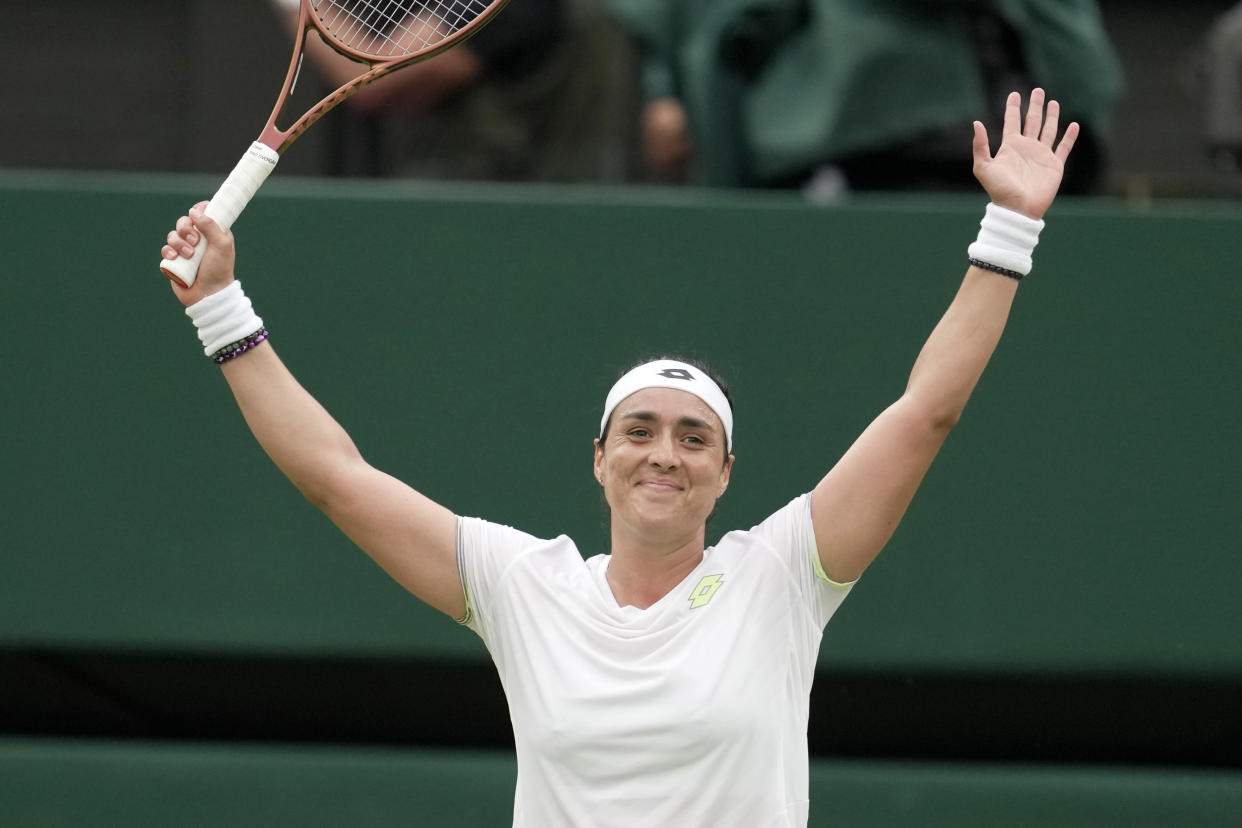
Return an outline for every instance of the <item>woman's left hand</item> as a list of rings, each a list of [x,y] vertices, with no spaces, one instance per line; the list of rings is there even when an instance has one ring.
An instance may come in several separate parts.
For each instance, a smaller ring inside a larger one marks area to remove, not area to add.
[[[1007,100],[1003,123],[1001,144],[994,157],[990,152],[986,129],[981,122],[974,122],[973,173],[994,203],[1039,220],[1054,200],[1062,179],[1065,164],[1079,132],[1079,125],[1071,122],[1057,143],[1060,109],[1057,100],[1048,101],[1045,108],[1045,92],[1037,87],[1031,93],[1025,124],[1022,124],[1020,94],[1012,91]]]

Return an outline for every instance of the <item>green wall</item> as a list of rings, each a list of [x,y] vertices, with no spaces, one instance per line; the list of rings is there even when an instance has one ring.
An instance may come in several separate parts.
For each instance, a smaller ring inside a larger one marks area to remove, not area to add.
[[[763,194],[421,186],[415,184],[306,181],[276,176],[239,221],[240,275],[288,365],[344,424],[370,460],[453,508],[544,534],[569,532],[588,553],[602,550],[605,524],[588,463],[600,403],[617,370],[654,351],[704,356],[730,379],[737,399],[736,473],[710,531],[750,525],[816,481],[876,413],[900,393],[915,353],[955,291],[982,198],[869,198],[829,207]],[[1110,678],[1181,688],[1242,686],[1239,607],[1239,309],[1242,209],[1205,204],[1130,210],[1111,203],[1062,201],[1054,210],[999,353],[896,536],[827,631],[820,670],[903,685],[909,676],[975,677],[1069,677],[1086,688]],[[82,721],[126,686],[90,672],[90,652],[123,670],[118,653],[277,659],[393,659],[419,664],[483,664],[487,655],[473,636],[407,597],[302,500],[260,454],[155,265],[171,219],[218,183],[209,178],[0,173],[0,249],[4,249],[0,525],[0,650],[29,677],[68,685],[0,683],[0,723],[22,735],[25,714]],[[450,749],[218,744],[43,738],[0,738],[0,823],[26,825],[392,824],[418,804],[425,824],[507,824],[513,786],[511,755]],[[1218,825],[1242,814],[1236,769],[842,761],[813,761],[813,825]],[[1237,755],[1237,723],[1217,696],[1212,721],[1195,729],[1217,758]],[[175,688],[192,710],[211,707],[211,695],[166,678],[151,693]],[[266,710],[300,689],[274,683]],[[1038,708],[1031,719],[1054,724],[1064,712]],[[832,724],[821,705],[811,722]]]
[[[663,349],[705,357],[730,379],[737,399],[736,474],[710,531],[748,525],[813,484],[873,416],[900,393],[915,353],[955,290],[983,199],[866,199],[824,208],[780,196],[600,190],[459,188],[274,178],[237,224],[241,277],[288,365],[348,429],[369,459],[454,509],[546,534],[569,532],[588,553],[602,550],[604,517],[589,469],[591,441],[603,395],[618,369]],[[1239,606],[1239,324],[1242,210],[1204,205],[1137,209],[1068,200],[1055,207],[1000,350],[899,531],[827,632],[823,663],[847,669],[1024,670],[1242,677]],[[155,265],[170,220],[215,185],[211,179],[28,174],[0,175],[0,246],[5,251],[3,473],[0,479],[0,642],[19,645],[486,656],[472,636],[407,598],[303,500],[261,456]]]
[[[0,740],[0,813],[6,825],[111,828],[176,825],[180,828],[270,828],[274,826],[350,826],[354,828],[496,826],[510,825],[515,766],[510,756],[483,752],[228,746],[178,746],[114,743],[46,743]],[[1234,824],[1242,809],[1242,788],[1230,773],[1196,771],[1069,769],[1029,766],[969,766],[954,768],[914,763],[848,763],[825,761],[811,765],[811,828],[848,828],[1002,826],[1009,828],[1095,828],[1114,826],[1213,828]]]

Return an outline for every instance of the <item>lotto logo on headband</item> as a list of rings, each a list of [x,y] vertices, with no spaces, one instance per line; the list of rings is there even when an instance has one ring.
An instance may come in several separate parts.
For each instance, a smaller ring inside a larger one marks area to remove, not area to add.
[[[600,426],[601,438],[612,411],[623,399],[644,388],[660,387],[673,388],[691,393],[703,400],[719,417],[724,428],[727,450],[732,451],[733,416],[730,404],[719,387],[710,377],[697,375],[686,364],[672,360],[658,360],[634,368],[617,381],[607,396]]]

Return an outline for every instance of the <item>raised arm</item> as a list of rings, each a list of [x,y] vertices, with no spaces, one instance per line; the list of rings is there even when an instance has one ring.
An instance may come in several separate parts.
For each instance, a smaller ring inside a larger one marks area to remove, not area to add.
[[[262,342],[221,364],[221,370],[247,423],[262,448],[296,487],[399,583],[428,604],[458,620],[466,615],[466,606],[456,558],[456,516],[398,480],[372,467],[364,460],[345,431],[293,377],[268,342]],[[202,213],[204,202],[178,221],[161,253],[166,259],[188,254],[200,231],[209,243],[194,286],[188,289],[172,286],[180,301],[194,312],[204,309],[203,300],[212,297],[209,307],[241,292],[233,277],[234,245],[232,233],[223,231]]]
[[[1023,270],[1029,270],[1029,256],[1043,216],[1056,195],[1067,158],[1078,134],[1078,124],[1070,124],[1058,143],[1059,105],[1053,100],[1045,104],[1043,90],[1035,89],[1023,123],[1020,95],[1012,93],[1007,102],[1000,147],[994,157],[990,152],[986,131],[980,122],[974,124],[974,173],[992,201],[977,244],[971,246],[972,263],[953,301],[919,353],[903,395],[876,418],[812,491],[812,515],[821,563],[828,578],[844,583],[858,578],[891,537],[940,447],[960,416],[1002,334]]]

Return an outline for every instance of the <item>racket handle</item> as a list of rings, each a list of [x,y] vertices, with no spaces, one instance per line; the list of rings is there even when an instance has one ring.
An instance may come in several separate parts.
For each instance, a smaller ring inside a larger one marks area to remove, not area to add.
[[[252,144],[212,198],[205,210],[206,215],[224,230],[228,230],[268,176],[279,159],[279,153],[262,143],[257,141]],[[160,268],[164,275],[184,287],[189,287],[194,283],[198,268],[206,248],[206,240],[201,235],[191,258],[179,257],[174,260],[161,259]]]

